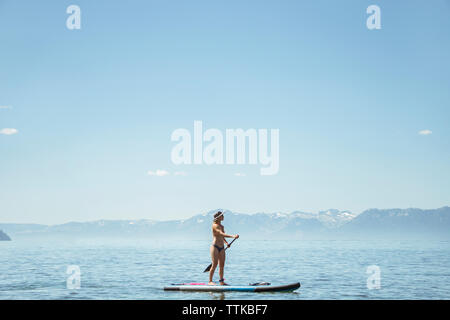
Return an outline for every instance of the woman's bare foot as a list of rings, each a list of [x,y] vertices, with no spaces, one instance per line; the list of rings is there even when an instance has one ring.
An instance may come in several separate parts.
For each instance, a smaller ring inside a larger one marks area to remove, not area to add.
[[[220,279],[219,282],[220,285],[229,285],[223,281],[226,279]]]
[[[215,285],[215,283],[213,282],[209,282],[208,285]]]

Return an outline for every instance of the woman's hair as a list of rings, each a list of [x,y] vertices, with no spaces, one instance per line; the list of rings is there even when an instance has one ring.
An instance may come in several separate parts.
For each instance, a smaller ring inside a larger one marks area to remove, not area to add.
[[[214,221],[216,221],[219,217],[223,215],[223,212],[219,211],[218,212],[214,214]]]

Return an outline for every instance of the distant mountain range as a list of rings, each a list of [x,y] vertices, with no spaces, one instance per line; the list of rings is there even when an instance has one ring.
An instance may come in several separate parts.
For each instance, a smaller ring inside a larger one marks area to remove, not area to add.
[[[11,240],[10,237],[1,230],[0,231],[0,241],[9,241]]]
[[[438,209],[425,210],[412,208],[406,209],[369,209],[358,215],[349,212],[332,209],[315,213],[311,213],[296,211],[288,214],[284,213],[264,213],[248,214],[236,213],[225,210],[225,219],[224,223],[227,233],[239,234],[247,239],[309,239],[313,240],[330,239],[427,239],[450,240],[450,207],[446,206]],[[152,238],[207,239],[211,238],[211,224],[213,216],[217,209],[203,214],[196,215],[188,219],[166,221],[144,220],[103,220],[88,222],[72,222],[53,226],[34,224],[0,224],[0,228],[6,231],[14,237],[64,237],[77,238],[100,237]]]

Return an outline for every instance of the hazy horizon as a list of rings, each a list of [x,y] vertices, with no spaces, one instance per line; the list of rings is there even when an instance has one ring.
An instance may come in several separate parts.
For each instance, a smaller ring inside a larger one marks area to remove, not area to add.
[[[289,215],[296,212],[308,213],[310,214],[317,215],[322,212],[327,212],[331,210],[337,210],[340,212],[350,212],[356,217],[365,211],[374,209],[379,210],[397,210],[395,209],[404,210],[414,209],[423,210],[435,210],[449,207],[450,205],[445,205],[440,207],[432,208],[418,208],[414,207],[406,208],[368,208],[360,212],[356,213],[349,210],[343,210],[335,208],[329,208],[324,210],[320,210],[315,212],[303,210],[296,210],[289,212],[273,211],[275,212],[249,212],[235,211],[228,209],[218,208],[201,212],[196,213],[189,216],[183,217],[176,219],[165,219],[165,220],[149,218],[144,218],[146,217],[136,219],[128,217],[121,219],[106,219],[78,220],[72,220],[66,221],[59,223],[55,223],[51,224],[36,222],[20,222],[8,221],[0,220],[0,224],[37,224],[41,225],[54,226],[73,222],[78,223],[85,223],[101,221],[136,221],[145,220],[159,222],[164,222],[177,221],[182,220],[189,219],[198,215],[205,215],[212,212],[219,210],[235,214],[249,215],[262,214],[275,214],[280,213]],[[226,225],[226,219],[224,223]]]

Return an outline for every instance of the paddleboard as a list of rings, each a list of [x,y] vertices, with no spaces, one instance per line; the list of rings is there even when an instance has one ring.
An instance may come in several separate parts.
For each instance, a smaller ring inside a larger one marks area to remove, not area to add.
[[[300,282],[295,283],[284,285],[246,285],[242,286],[228,285],[209,285],[202,283],[196,283],[176,284],[164,287],[164,290],[169,291],[195,291],[218,292],[232,291],[251,292],[270,292],[293,291],[300,287]]]

